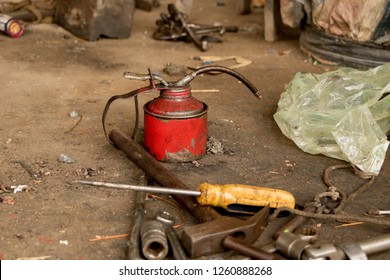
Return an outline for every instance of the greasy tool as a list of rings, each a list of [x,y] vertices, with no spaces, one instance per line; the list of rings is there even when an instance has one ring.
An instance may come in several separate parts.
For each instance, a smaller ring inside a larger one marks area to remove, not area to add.
[[[183,228],[182,244],[192,258],[218,253],[225,251],[226,249],[223,243],[224,239],[228,236],[232,236],[239,239],[243,244],[252,244],[259,236],[263,229],[264,224],[268,222],[269,207],[265,207],[247,220],[241,220],[237,218],[222,216],[210,222],[198,224],[194,226],[188,226]]]
[[[100,186],[123,189],[161,193],[176,194],[183,195],[196,196],[199,204],[204,205],[209,205],[223,208],[231,212],[248,213],[253,213],[253,207],[266,206],[273,208],[287,207],[291,208],[295,208],[295,200],[293,195],[287,191],[269,188],[236,184],[216,185],[214,184],[204,183],[199,186],[197,190],[184,190],[169,188],[161,188],[149,186],[143,186],[109,183],[90,181],[76,181],[73,183],[78,183],[86,185]]]
[[[142,222],[144,211],[144,205],[145,193],[141,192],[137,192],[136,198],[135,201],[136,204],[135,209],[133,216],[134,218],[129,242],[128,251],[128,256],[130,260],[142,260],[143,258],[141,257],[140,250],[140,230]]]
[[[161,14],[160,19],[156,21],[157,27],[158,25],[158,30],[154,33],[153,38],[157,40],[177,40],[182,39],[186,40],[188,39],[192,41],[201,51],[206,51],[208,47],[208,41],[221,42],[219,39],[208,36],[207,34],[213,33],[217,33],[222,36],[226,32],[237,32],[239,28],[235,27],[209,26],[201,25],[187,22],[188,15],[185,14],[179,11],[175,5],[171,3],[172,4],[168,4],[168,14]],[[198,36],[203,36],[199,39]]]
[[[183,228],[186,241],[187,251],[191,257],[217,253],[227,249],[221,243],[224,237],[231,235],[241,237],[241,242],[248,244],[253,243],[261,234],[262,225],[267,221],[268,217],[269,207],[265,207],[257,214],[253,216],[247,221],[243,221],[236,218],[222,216],[210,206],[199,205],[195,199],[191,196],[173,195],[171,196],[196,219],[202,223],[194,226]],[[158,184],[164,187],[173,187],[181,189],[189,189],[189,187],[155,159],[133,140],[114,128],[109,134],[109,138],[114,144],[120,150],[152,179]],[[203,241],[208,244],[212,245],[210,247],[203,245]]]
[[[142,252],[145,258],[151,260],[162,260],[167,256],[169,251],[169,247],[167,238],[164,227],[162,223],[156,220],[148,220],[141,225],[140,233],[142,248]]]
[[[305,249],[311,246],[311,244],[303,240],[300,236],[296,235],[291,232],[287,231],[280,233],[277,239],[275,244],[276,246],[276,250],[280,252],[285,256],[290,259],[296,259],[294,260],[301,259],[302,254]]]
[[[339,244],[330,244],[330,243],[315,245],[310,244],[302,239],[301,237],[293,233],[287,231],[281,233],[276,241],[276,250],[282,253],[282,254],[290,259],[301,260],[299,259],[312,260],[343,260],[347,259],[354,260],[363,260],[367,259],[367,255],[378,253],[390,250],[390,234],[379,236],[356,242],[347,242]]]
[[[142,192],[136,192],[134,203],[135,201],[134,211],[132,214],[133,219],[132,223],[131,234],[130,238],[128,242],[128,258],[131,260],[145,260],[141,255],[140,248],[140,231],[141,225],[144,219],[145,209],[145,205],[146,193]],[[146,176],[142,175],[139,180],[139,184],[146,184],[147,180]]]
[[[311,246],[305,249],[302,255],[302,259],[314,259],[337,260],[343,260],[347,259],[352,260],[366,260],[368,255],[382,252],[390,250],[390,233],[375,237],[374,237],[356,242],[348,242],[334,245],[332,244],[324,244],[316,246]]]
[[[107,102],[103,112],[102,118],[103,130],[108,139],[105,124],[105,120],[110,106],[114,100],[133,97],[135,102],[135,109],[136,117],[132,137],[134,140],[138,127],[138,102],[137,96],[144,93],[154,91],[160,91],[160,96],[148,102],[144,106],[144,143],[145,149],[159,161],[170,162],[189,162],[200,158],[206,154],[207,138],[207,114],[208,108],[207,104],[198,100],[192,96],[189,84],[195,77],[204,73],[216,72],[225,73],[234,77],[243,83],[257,98],[261,98],[260,93],[253,84],[240,74],[231,69],[220,66],[205,66],[194,71],[175,82],[168,82],[149,71],[149,75],[139,75],[128,72],[123,73],[125,78],[132,80],[150,81],[150,85],[130,92],[125,94],[112,96]],[[160,84],[154,84],[157,80]]]
[[[174,258],[178,260],[184,260],[188,259],[179,239],[173,227],[174,219],[172,215],[169,212],[163,211],[156,214],[156,220],[160,221],[161,223],[165,225],[166,230],[168,238],[169,241],[172,249]]]

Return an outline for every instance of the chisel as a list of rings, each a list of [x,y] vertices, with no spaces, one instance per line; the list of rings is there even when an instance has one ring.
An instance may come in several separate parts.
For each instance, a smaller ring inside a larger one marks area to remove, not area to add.
[[[115,188],[129,190],[142,191],[154,193],[159,193],[195,196],[200,205],[208,205],[217,207],[221,207],[230,212],[251,213],[258,212],[250,207],[263,207],[269,205],[270,208],[280,208],[282,207],[295,208],[295,198],[290,192],[283,190],[256,186],[252,186],[240,184],[228,184],[220,185],[216,184],[202,183],[197,190],[187,190],[161,187],[132,185],[90,181],[75,181],[72,183],[87,185]]]

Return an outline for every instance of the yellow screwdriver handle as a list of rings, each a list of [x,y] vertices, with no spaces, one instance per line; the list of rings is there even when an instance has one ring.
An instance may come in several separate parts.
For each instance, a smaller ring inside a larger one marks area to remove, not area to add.
[[[202,183],[198,189],[201,193],[201,195],[197,197],[199,204],[203,205],[207,205],[225,208],[227,211],[229,205],[235,204],[247,206],[265,206],[269,205],[270,208],[278,208],[282,207],[295,208],[295,197],[289,192],[284,190],[262,187],[237,184],[229,184],[221,185],[205,183]]]

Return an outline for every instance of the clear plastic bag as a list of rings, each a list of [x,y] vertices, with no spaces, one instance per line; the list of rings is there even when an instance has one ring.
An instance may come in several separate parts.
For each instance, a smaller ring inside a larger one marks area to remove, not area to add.
[[[389,143],[386,136],[390,130],[390,95],[386,95],[390,92],[390,64],[385,64],[366,71],[343,67],[335,71],[318,74],[297,73],[286,87],[280,98],[277,111],[274,115],[275,120],[284,135],[294,141],[296,145],[304,151],[311,154],[321,154],[349,162],[368,175],[378,175],[383,164]]]

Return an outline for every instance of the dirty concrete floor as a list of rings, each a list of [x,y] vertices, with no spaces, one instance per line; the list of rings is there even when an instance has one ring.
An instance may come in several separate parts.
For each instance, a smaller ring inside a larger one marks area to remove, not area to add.
[[[180,65],[199,65],[191,57],[203,55],[242,56],[253,63],[238,70],[262,92],[262,99],[256,99],[247,88],[231,77],[223,74],[197,77],[191,84],[193,89],[219,89],[213,93],[194,93],[195,97],[209,105],[209,134],[219,140],[231,153],[208,155],[198,161],[198,165],[188,163],[164,165],[194,188],[203,181],[215,183],[239,183],[284,189],[293,193],[299,205],[311,201],[316,194],[327,189],[323,181],[323,172],[329,166],[341,162],[322,156],[305,154],[281,133],[273,119],[280,93],[297,71],[319,73],[333,69],[324,65],[310,63],[299,48],[297,32],[286,29],[282,38],[273,44],[263,40],[263,14],[261,9],[244,16],[236,14],[234,0],[216,1],[195,1],[189,21],[212,25],[218,23],[228,26],[233,25],[240,27],[240,32],[225,34],[222,44],[210,44],[210,50],[203,54],[192,43],[156,41],[151,37],[156,28],[155,22],[170,1],[161,1],[161,7],[149,12],[136,9],[131,37],[124,40],[104,39],[94,42],[88,42],[78,38],[54,24],[29,25],[25,34],[19,40],[0,36],[0,74],[1,92],[0,115],[0,184],[6,188],[15,185],[27,185],[30,191],[19,193],[1,193],[0,197],[4,200],[0,205],[0,259],[36,258],[59,259],[127,259],[127,237],[96,241],[89,241],[97,236],[107,236],[131,233],[135,192],[73,185],[68,182],[87,178],[90,180],[137,184],[142,172],[120,152],[106,141],[101,124],[101,115],[106,102],[112,96],[145,86],[146,82],[125,80],[122,75],[125,70],[145,74],[148,68],[161,74],[167,80],[176,80],[182,76],[169,77],[161,70],[169,63]],[[390,165],[387,159],[381,173],[371,188],[346,205],[345,212],[361,216],[371,208],[390,209],[389,192]],[[310,219],[309,225],[321,225],[319,242],[333,242],[354,241],[387,233],[388,229],[367,224],[339,228],[341,221]],[[131,131],[134,115],[133,103],[129,101],[117,101],[110,112],[107,128],[118,128],[127,133]],[[333,181],[346,193],[351,193],[364,182],[347,170],[335,171]],[[260,245],[266,243],[282,221],[275,219],[258,241]],[[70,164],[58,162],[61,153],[69,156],[76,161]],[[157,95],[152,93],[139,98],[141,105]],[[369,257],[375,259],[390,259],[388,252]],[[165,202],[148,199],[149,204],[157,203],[170,208]],[[74,110],[80,115],[74,119],[68,114]],[[10,198],[15,204],[5,204]]]

